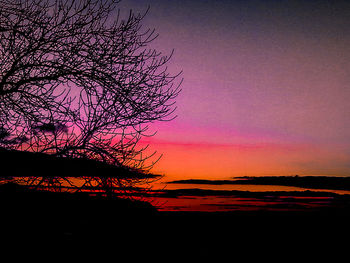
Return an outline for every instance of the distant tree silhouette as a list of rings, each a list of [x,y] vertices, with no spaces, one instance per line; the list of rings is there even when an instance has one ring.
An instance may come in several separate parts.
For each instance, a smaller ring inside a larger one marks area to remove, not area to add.
[[[136,146],[142,136],[146,135],[149,123],[159,120],[171,120],[175,109],[174,100],[178,94],[181,82],[175,83],[178,75],[169,75],[166,65],[172,54],[165,56],[148,46],[157,36],[152,29],[142,30],[141,24],[144,14],[135,14],[131,11],[126,19],[121,19],[116,0],[0,0],[0,147],[45,153],[62,157],[87,158],[101,161],[118,166],[128,166],[145,169],[144,162],[146,158]]]

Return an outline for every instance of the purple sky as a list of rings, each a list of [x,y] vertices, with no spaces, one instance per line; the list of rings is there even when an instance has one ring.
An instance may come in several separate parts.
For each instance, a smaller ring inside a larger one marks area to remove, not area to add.
[[[150,127],[160,132],[150,140],[151,148],[165,154],[154,170],[174,177],[226,177],[244,175],[286,175],[299,174],[350,175],[350,1],[217,1],[123,0],[120,7],[142,12],[149,4],[151,8],[144,22],[145,27],[155,28],[160,35],[152,46],[166,54],[175,48],[175,54],[169,66],[171,72],[183,71],[182,91],[177,100],[177,119],[168,123],[155,124]],[[220,169],[213,168],[213,164],[220,165]]]

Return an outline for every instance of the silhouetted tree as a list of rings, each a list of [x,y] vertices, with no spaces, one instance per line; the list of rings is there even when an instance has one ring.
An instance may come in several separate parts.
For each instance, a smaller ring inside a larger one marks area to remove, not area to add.
[[[63,157],[82,157],[101,161],[118,166],[125,165],[143,169],[145,158],[136,146],[142,136],[146,134],[149,123],[159,120],[171,120],[174,109],[174,98],[178,95],[180,83],[175,84],[176,77],[168,73],[166,66],[171,56],[165,56],[147,46],[158,36],[151,30],[142,30],[141,21],[145,15],[130,13],[126,19],[121,19],[116,0],[0,0],[0,147],[46,153]]]

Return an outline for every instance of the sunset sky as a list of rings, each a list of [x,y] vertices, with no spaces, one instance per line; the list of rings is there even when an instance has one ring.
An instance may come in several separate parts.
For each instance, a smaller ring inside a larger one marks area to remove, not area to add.
[[[152,149],[164,155],[152,172],[164,174],[169,178],[228,178],[233,176],[260,175],[350,175],[350,1],[291,1],[177,0],[123,0],[119,7],[144,12],[150,4],[150,10],[143,23],[146,28],[155,28],[160,37],[151,46],[167,54],[174,48],[175,52],[168,71],[176,73],[183,69],[182,93],[177,98],[177,119],[171,122],[155,123],[150,126],[152,131],[159,130],[156,136],[146,139]]]

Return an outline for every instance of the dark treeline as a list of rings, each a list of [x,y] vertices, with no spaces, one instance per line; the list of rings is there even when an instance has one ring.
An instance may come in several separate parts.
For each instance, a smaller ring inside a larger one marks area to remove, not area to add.
[[[168,183],[187,184],[205,184],[218,185],[233,184],[256,185],[270,185],[291,186],[296,187],[318,189],[341,190],[350,190],[350,177],[342,177],[320,176],[263,176],[261,177],[238,177],[234,179],[230,180],[207,180],[199,179],[179,180],[170,182]]]
[[[0,156],[2,168],[0,177],[4,179],[11,179],[11,177],[41,176],[48,177],[53,177],[57,176],[64,177],[99,176],[106,177],[131,178],[143,178],[147,176],[153,177],[149,174],[146,174],[136,169],[124,166],[119,167],[94,160],[83,158],[70,158],[53,156],[48,154],[22,151],[0,148]]]

